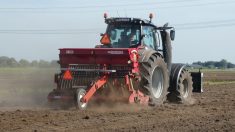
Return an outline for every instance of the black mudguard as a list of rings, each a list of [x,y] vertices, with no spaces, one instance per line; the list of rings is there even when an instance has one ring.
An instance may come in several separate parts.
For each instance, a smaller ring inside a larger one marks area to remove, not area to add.
[[[202,93],[203,91],[203,74],[199,69],[199,72],[191,72],[192,79],[193,83],[193,92],[195,92]]]

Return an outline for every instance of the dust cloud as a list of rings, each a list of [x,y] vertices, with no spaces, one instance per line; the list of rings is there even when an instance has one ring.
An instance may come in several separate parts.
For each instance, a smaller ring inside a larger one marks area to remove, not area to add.
[[[25,69],[8,69],[0,72],[0,110],[31,109],[44,109],[51,108],[47,101],[47,96],[50,91],[57,86],[54,83],[54,73],[59,72],[52,68],[51,69],[45,68],[37,69],[27,68]],[[125,112],[140,111],[144,109],[149,109],[151,108],[142,105],[136,104],[129,104],[128,102],[130,93],[123,83],[118,86],[114,86],[109,82],[105,87],[99,90],[94,96],[88,104],[87,110],[91,111],[104,112],[110,112],[114,111]],[[74,104],[73,106],[69,105],[70,109],[75,109]],[[189,104],[194,104],[194,100]]]
[[[112,85],[112,83],[110,82],[103,88],[94,95],[94,96],[89,103],[88,106],[87,110],[91,111],[100,112],[135,112],[140,111],[144,109],[148,109],[151,108],[146,105],[134,104],[136,103],[132,104],[129,103],[129,99],[130,93],[124,82],[124,80],[119,80],[119,85],[117,86]]]
[[[27,69],[9,69],[0,71],[0,108],[1,110],[6,109],[17,109],[34,108],[46,106],[47,100],[47,95],[55,86],[53,82],[53,76],[56,70],[54,69],[48,69],[40,68],[42,69],[34,68],[36,69],[29,68],[25,68]]]

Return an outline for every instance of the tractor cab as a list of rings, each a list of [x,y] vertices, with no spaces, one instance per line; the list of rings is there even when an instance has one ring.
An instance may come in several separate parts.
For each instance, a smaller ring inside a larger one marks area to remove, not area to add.
[[[157,27],[151,22],[151,17],[150,20],[149,20],[134,18],[107,18],[107,14],[105,17],[105,23],[108,25],[105,34],[102,34],[101,43],[102,43],[104,47],[115,48],[134,48],[143,45],[147,46],[153,49],[157,50],[158,44],[160,39],[160,35],[156,35],[157,31]]]
[[[113,23],[108,25],[107,34],[110,38],[110,45],[114,48],[128,48],[135,45],[139,45],[140,43],[141,33],[141,29],[140,25],[134,25],[131,23],[124,23],[116,24],[118,23]]]

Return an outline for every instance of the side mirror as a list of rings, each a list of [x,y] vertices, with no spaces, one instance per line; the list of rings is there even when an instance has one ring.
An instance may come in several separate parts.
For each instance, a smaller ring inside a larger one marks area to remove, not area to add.
[[[141,40],[145,37],[147,36],[144,34],[141,35]]]
[[[173,42],[175,38],[175,30],[171,30],[170,33],[170,37]]]
[[[168,27],[169,23],[166,23],[162,26],[164,27]]]

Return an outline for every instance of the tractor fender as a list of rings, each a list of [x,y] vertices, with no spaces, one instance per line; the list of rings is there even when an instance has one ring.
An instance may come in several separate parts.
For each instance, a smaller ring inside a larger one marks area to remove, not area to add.
[[[164,59],[167,64],[168,71],[170,72],[171,71],[172,59],[172,49],[170,35],[167,31],[163,30],[165,31],[161,31],[162,43],[163,49],[163,53]]]
[[[169,92],[170,92],[175,89],[178,85],[178,80],[180,76],[181,71],[187,66],[184,64],[176,63],[172,63],[171,67],[170,78],[170,83]]]
[[[140,63],[147,62],[149,60],[150,56],[152,56],[154,54],[159,54],[161,57],[162,55],[156,51],[152,49],[147,47],[144,47],[138,50],[139,58],[140,59],[138,59]]]

